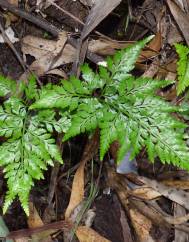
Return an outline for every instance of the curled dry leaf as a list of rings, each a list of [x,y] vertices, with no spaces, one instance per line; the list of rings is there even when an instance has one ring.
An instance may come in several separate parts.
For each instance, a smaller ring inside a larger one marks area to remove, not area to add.
[[[111,241],[107,239],[98,234],[97,232],[92,229],[85,226],[79,226],[76,231],[76,234],[80,242],[109,242]]]
[[[189,240],[189,236],[187,232],[186,234],[186,232],[175,229],[175,241],[181,242],[185,242]],[[175,218],[177,216],[182,216],[186,215],[186,209],[179,205],[175,203],[174,204],[174,214]]]

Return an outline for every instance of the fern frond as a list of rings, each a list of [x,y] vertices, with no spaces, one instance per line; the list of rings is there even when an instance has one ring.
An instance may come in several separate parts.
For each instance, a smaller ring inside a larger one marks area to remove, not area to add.
[[[77,135],[84,132],[91,131],[98,127],[99,121],[103,115],[103,109],[102,111],[103,106],[102,105],[98,100],[94,98],[95,99],[90,99],[85,103],[80,104],[78,108],[76,113],[72,116],[71,125],[71,126],[66,133],[63,140],[64,141],[68,140],[68,139]]]
[[[32,77],[31,75],[28,81],[28,84],[26,85],[24,85],[24,90],[22,91],[25,91],[26,98],[29,100],[35,99],[34,100],[38,99],[38,94],[39,96],[38,92],[39,92],[37,88],[36,76],[35,78],[34,74]]]
[[[134,69],[136,61],[141,51],[144,47],[154,36],[149,36],[143,40],[131,45],[128,47],[120,51],[116,52],[116,53],[113,57],[113,59],[109,58],[107,60],[108,69],[112,74],[112,78],[113,80],[117,80],[119,82],[129,76],[129,72]]]
[[[0,76],[0,97],[3,97],[10,93],[14,93],[16,89],[16,81],[12,80],[8,78],[6,78],[1,75]]]
[[[86,96],[87,98],[90,93],[87,89],[87,88],[82,85],[81,81],[76,78],[72,77],[69,81],[63,80],[62,82],[62,86],[59,86],[53,85],[48,88],[46,88],[42,89],[39,100],[37,100],[34,104],[30,106],[30,109],[54,108],[58,108],[63,109],[69,107],[70,111],[72,111],[77,108],[78,104],[80,98],[85,98]]]
[[[47,131],[51,133],[53,132],[53,129],[57,131],[56,132],[60,133],[64,133],[68,130],[71,125],[71,123],[70,116],[68,112],[59,112],[58,118],[54,117],[56,116],[56,113],[52,110],[48,110],[48,109],[46,110],[40,110],[38,113],[38,119],[41,123],[42,125],[43,123],[47,130]]]
[[[102,160],[105,154],[108,150],[113,141],[118,140],[120,141],[120,133],[122,137],[123,132],[125,129],[124,125],[128,120],[126,116],[124,116],[120,113],[115,112],[115,110],[111,109],[105,109],[103,113],[103,117],[100,121],[99,125],[100,131],[100,159]]]
[[[117,88],[120,96],[123,95],[127,94],[127,96],[129,95],[134,96],[143,97],[148,95],[155,96],[155,91],[161,88],[163,88],[169,85],[174,83],[174,81],[168,80],[156,80],[149,78],[141,78],[143,77],[136,78],[133,76],[128,77],[130,78],[124,79],[118,84]]]
[[[177,87],[177,93],[178,95],[182,93],[189,85],[189,48],[180,44],[175,44],[175,46],[177,53],[179,57],[179,60],[177,62],[177,67],[178,77],[179,81]]]
[[[92,93],[95,89],[102,88],[105,84],[107,79],[106,78],[108,77],[108,73],[104,71],[103,67],[100,67],[101,72],[100,70],[101,75],[98,74],[93,72],[93,71],[89,66],[88,64],[84,64],[81,68],[82,73],[82,77],[84,82],[83,82],[87,89],[88,88]]]
[[[28,201],[29,193],[33,184],[33,180],[43,178],[43,170],[47,169],[47,165],[53,165],[53,159],[62,162],[61,155],[55,142],[51,135],[45,127],[44,124],[37,115],[32,116],[27,112],[27,108],[19,99],[11,98],[3,104],[5,106],[0,108],[0,135],[9,138],[0,147],[0,166],[4,167],[5,178],[7,178],[8,190],[5,200],[4,207],[4,213],[17,195],[21,202],[23,208],[27,214],[29,214],[28,205]]]

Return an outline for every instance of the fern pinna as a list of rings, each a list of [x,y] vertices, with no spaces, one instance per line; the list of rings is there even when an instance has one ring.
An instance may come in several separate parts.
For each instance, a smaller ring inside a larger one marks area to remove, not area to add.
[[[99,73],[94,73],[86,63],[82,68],[82,81],[73,76],[68,80],[62,80],[59,85],[49,84],[38,90],[33,78],[26,87],[22,82],[18,88],[10,79],[0,78],[1,91],[0,96],[10,97],[3,102],[0,111],[0,135],[5,137],[0,147],[0,165],[4,167],[5,176],[8,180],[8,191],[5,200],[4,213],[15,197],[18,196],[25,211],[28,215],[28,198],[34,179],[39,179],[43,177],[43,172],[47,167],[48,164],[53,165],[53,159],[62,162],[61,154],[52,136],[55,131],[64,133],[63,142],[84,132],[93,132],[96,128],[100,128],[100,159],[102,160],[112,142],[118,139],[120,146],[117,157],[117,162],[121,161],[127,151],[132,150],[131,160],[137,155],[142,148],[146,147],[150,162],[154,160],[157,155],[163,163],[173,164],[185,169],[189,169],[189,152],[184,140],[184,130],[187,126],[171,115],[180,109],[165,101],[155,94],[157,89],[169,85],[172,81],[162,80],[162,81],[145,78],[136,78],[130,74],[139,55],[141,50],[153,37],[149,37],[134,44],[123,50],[117,52],[113,57],[107,59],[107,68],[99,66]],[[19,95],[22,93],[22,98],[17,96],[18,89],[19,87]]]

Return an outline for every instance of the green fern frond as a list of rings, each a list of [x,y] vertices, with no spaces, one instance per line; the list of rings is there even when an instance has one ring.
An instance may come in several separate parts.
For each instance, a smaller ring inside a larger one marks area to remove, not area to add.
[[[117,52],[116,53],[113,57],[113,59],[109,58],[107,60],[108,69],[111,73],[112,79],[117,81],[119,82],[124,79],[128,77],[130,75],[129,72],[134,69],[137,58],[138,58],[141,51],[144,47],[154,36],[149,36],[143,40],[131,45],[125,49],[122,50]]]
[[[155,91],[160,88],[163,88],[174,83],[174,81],[168,80],[156,80],[149,78],[141,78],[143,77],[136,78],[132,76],[128,77],[130,78],[124,79],[119,83],[117,88],[119,92],[119,95],[125,95],[126,92],[127,94],[128,95],[142,97],[144,97],[144,95],[154,95],[155,97]]]
[[[0,76],[0,97],[4,97],[8,94],[10,93],[14,93],[16,89],[16,81],[12,80],[8,78],[6,78],[1,75]]]
[[[37,86],[36,78],[33,74],[32,77],[31,75],[28,81],[28,84],[23,86],[25,87],[23,91],[25,91],[26,98],[29,100],[33,100],[31,99],[37,100],[39,95],[38,92],[39,92]]]
[[[12,97],[0,106],[0,135],[7,138],[0,146],[0,166],[3,166],[8,185],[8,191],[5,200],[4,210],[5,212],[14,199],[18,196],[26,213],[28,214],[28,200],[29,192],[34,184],[34,180],[43,178],[43,170],[47,169],[47,165],[53,165],[53,159],[62,162],[61,155],[52,134],[56,132],[61,133],[65,133],[63,140],[64,141],[82,133],[94,131],[98,127],[100,131],[100,159],[103,159],[111,144],[116,140],[119,142],[119,149],[117,153],[117,163],[122,160],[126,152],[131,151],[131,159],[135,157],[145,147],[149,158],[153,163],[157,155],[160,158],[161,162],[175,165],[185,169],[189,170],[189,149],[186,143],[186,136],[184,131],[187,126],[171,113],[181,112],[186,113],[187,107],[177,107],[157,96],[157,90],[173,83],[172,81],[162,80],[162,81],[145,78],[135,78],[129,73],[133,68],[142,48],[153,38],[149,37],[130,46],[124,50],[118,51],[113,58],[109,58],[107,62],[109,68],[99,67],[99,73],[94,73],[87,64],[82,67],[82,81],[75,77],[71,77],[70,80],[62,80],[60,85],[55,85],[49,84],[38,90],[34,80],[26,87],[22,89],[24,101],[16,97],[9,84],[6,84],[2,96],[13,93]],[[181,56],[179,67],[179,76],[185,79],[178,87],[178,93],[181,93],[187,87],[188,65],[186,61],[189,53],[189,49],[185,49],[185,53],[183,56],[183,48],[177,47],[177,51]],[[25,106],[32,101],[36,101],[29,107]],[[1,83],[6,83],[4,79]]]
[[[85,103],[80,104],[78,108],[76,113],[72,116],[71,125],[71,126],[66,133],[63,140],[64,141],[68,140],[70,138],[82,133],[84,133],[88,131],[92,131],[96,128],[98,127],[99,121],[101,118],[103,114],[103,107],[101,103],[96,99],[94,98],[95,99],[90,99]]]
[[[4,213],[17,195],[21,202],[23,208],[27,214],[29,214],[28,205],[28,201],[29,193],[33,184],[33,180],[43,178],[43,170],[47,169],[47,165],[53,165],[53,159],[62,162],[61,155],[55,142],[51,135],[46,128],[43,122],[41,122],[41,117],[37,115],[32,116],[28,113],[27,108],[19,99],[11,98],[4,103],[4,107],[1,106],[0,113],[0,135],[9,138],[0,147],[0,166],[4,167],[5,178],[7,178],[8,190],[5,200],[4,207]]]
[[[179,57],[179,60],[177,62],[178,81],[179,80],[177,87],[177,94],[180,95],[189,85],[189,48],[180,44],[175,44],[175,46],[177,53]]]
[[[108,77],[108,73],[106,71],[106,74],[104,70],[101,66],[100,69],[100,75],[93,72],[93,71],[89,66],[88,64],[84,64],[81,68],[82,73],[82,77],[84,82],[83,82],[87,89],[88,88],[92,93],[95,89],[102,88],[103,88],[104,84],[105,84]]]
[[[69,80],[71,81],[63,80],[62,82],[62,86],[59,86],[53,85],[48,88],[44,88],[40,94],[40,99],[32,105],[31,104],[30,109],[53,108],[58,108],[62,109],[67,108],[69,107],[70,111],[72,111],[77,108],[79,101],[80,98],[89,97],[90,92],[89,92],[87,88],[82,85],[81,81],[74,77],[73,77]]]

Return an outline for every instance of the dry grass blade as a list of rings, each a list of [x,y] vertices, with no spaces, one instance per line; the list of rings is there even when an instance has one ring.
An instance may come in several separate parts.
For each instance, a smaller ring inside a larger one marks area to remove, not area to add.
[[[87,35],[89,35],[91,31],[93,31],[96,26],[110,13],[120,4],[121,0],[111,0],[105,1],[107,0],[96,0],[94,5],[91,10],[87,18],[85,25],[81,34],[81,39],[85,39]]]

